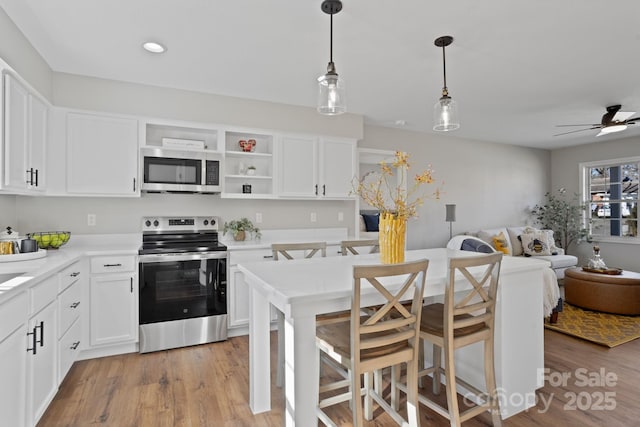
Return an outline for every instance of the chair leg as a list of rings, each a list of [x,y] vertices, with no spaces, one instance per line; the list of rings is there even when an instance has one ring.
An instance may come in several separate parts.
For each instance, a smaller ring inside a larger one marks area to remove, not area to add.
[[[434,370],[432,376],[432,388],[433,394],[438,395],[440,394],[441,377],[442,369],[441,359],[442,351],[441,347],[433,344],[433,364]],[[447,369],[450,367],[447,363]]]
[[[362,400],[360,392],[361,388],[361,373],[358,371],[352,370],[350,371],[351,377],[352,413],[353,423],[354,427],[358,427],[363,426],[363,413]]]
[[[418,372],[419,372],[425,368],[424,355],[424,350],[425,342],[423,339],[419,339],[418,352]],[[418,380],[418,384],[419,388],[423,388],[424,386],[424,377],[419,375]]]
[[[277,368],[276,383],[277,387],[283,387],[284,383],[284,366],[285,362],[284,347],[284,315],[280,312],[278,312],[277,317],[278,348],[277,353]]]
[[[367,372],[364,375],[364,380],[365,388],[366,392],[364,398],[364,418],[367,420],[373,420],[373,400],[371,397],[370,393],[373,387],[373,380],[375,373]],[[352,389],[352,396],[357,397],[358,401],[360,401],[360,389]],[[381,384],[377,382],[376,387],[381,388]]]
[[[407,371],[406,375],[407,379],[407,403],[407,419],[410,427],[420,427],[418,392],[418,372],[419,370],[418,363],[415,359],[407,362]],[[400,365],[397,365],[399,371]]]
[[[399,411],[400,391],[397,385],[400,380],[401,369],[401,365],[393,365],[391,368],[391,406],[394,410]]]
[[[493,426],[496,427],[501,427],[501,420],[500,409],[495,376],[494,357],[494,344],[492,339],[484,340],[484,358],[485,380],[487,388],[487,392],[490,400],[491,406],[490,413],[491,411]]]
[[[447,401],[450,423],[451,427],[461,427],[460,415],[457,396],[457,389],[455,377],[455,371],[454,356],[455,352],[453,348],[453,344],[451,341],[450,345],[445,345],[444,354],[445,352],[445,365],[446,363],[445,373]]]

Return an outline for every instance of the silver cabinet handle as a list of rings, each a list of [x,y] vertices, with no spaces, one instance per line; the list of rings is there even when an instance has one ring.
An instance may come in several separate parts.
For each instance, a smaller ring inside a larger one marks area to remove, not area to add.
[[[118,263],[114,264],[103,264],[104,267],[121,267],[122,265],[121,263]]]

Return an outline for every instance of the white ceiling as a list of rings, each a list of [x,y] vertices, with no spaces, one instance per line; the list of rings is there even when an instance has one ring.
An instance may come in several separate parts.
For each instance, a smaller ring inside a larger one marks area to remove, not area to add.
[[[438,2],[423,0],[343,0],[343,11],[334,16],[334,60],[339,74],[347,81],[348,112],[363,114],[367,123],[394,127],[397,119],[406,121],[405,129],[432,132],[432,111],[442,89],[442,51],[432,43],[440,35],[451,35],[456,39],[446,50],[448,88],[459,106],[461,126],[452,136],[548,149],[640,135],[640,123],[623,133],[595,138],[597,129],[554,138],[554,134],[575,128],[556,128],[557,124],[598,124],[608,105],[622,104],[622,111],[640,111],[640,0],[620,0],[610,3],[599,0],[463,0]],[[325,72],[329,56],[329,17],[320,10],[321,0],[56,0],[0,0],[0,4],[55,71],[298,105],[316,107],[316,78]],[[169,46],[164,55],[147,54],[140,45],[149,38]]]

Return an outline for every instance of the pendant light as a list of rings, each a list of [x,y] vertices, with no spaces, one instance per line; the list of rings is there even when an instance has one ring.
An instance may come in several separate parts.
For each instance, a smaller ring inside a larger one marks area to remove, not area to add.
[[[442,96],[434,107],[434,123],[433,130],[438,131],[450,131],[458,129],[460,125],[458,117],[457,105],[453,99],[449,96],[446,80],[446,68],[445,47],[450,45],[453,41],[453,37],[449,36],[443,36],[437,38],[433,43],[438,47],[442,47],[443,59],[443,67],[444,83],[442,91]]]
[[[329,115],[338,115],[346,112],[346,93],[344,80],[340,79],[336,71],[333,59],[333,15],[341,11],[343,3],[339,0],[323,0],[321,7],[322,11],[330,15],[330,60],[327,67],[327,73],[318,78],[318,100],[317,109],[320,114]]]

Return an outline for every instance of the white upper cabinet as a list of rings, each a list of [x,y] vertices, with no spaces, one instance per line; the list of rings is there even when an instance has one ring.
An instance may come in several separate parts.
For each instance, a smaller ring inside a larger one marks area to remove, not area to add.
[[[16,193],[29,193],[45,191],[45,151],[47,143],[47,125],[48,107],[38,95],[31,91],[15,76],[5,71],[3,75],[4,93],[4,167],[2,183],[2,189]]]
[[[356,172],[356,142],[353,140],[333,138],[317,137],[283,136],[281,140],[279,162],[279,195],[283,197],[308,198],[324,198],[341,199],[354,198],[348,194],[351,189],[351,182]]]
[[[134,119],[116,116],[69,112],[66,118],[66,172],[66,192],[71,194],[105,196],[139,196],[138,173],[138,121]]]

